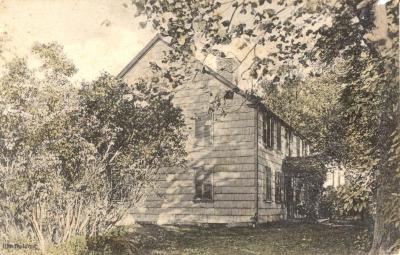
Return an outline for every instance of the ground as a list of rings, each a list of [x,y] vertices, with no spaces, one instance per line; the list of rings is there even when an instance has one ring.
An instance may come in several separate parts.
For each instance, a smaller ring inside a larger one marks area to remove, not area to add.
[[[240,255],[259,254],[283,254],[287,255],[292,254],[327,254],[331,255],[336,254],[364,254],[357,243],[358,237],[363,235],[365,228],[353,225],[336,225],[285,223],[287,224],[277,224],[270,226],[260,226],[256,228],[248,227],[235,227],[229,228],[225,226],[191,227],[183,227],[145,225],[139,226],[129,234],[132,246],[135,247],[135,254],[216,254],[227,255],[236,254]]]
[[[84,252],[84,254],[141,254],[145,255],[210,254],[230,255],[275,254],[295,255],[308,254],[328,255],[343,254],[366,254],[360,247],[359,237],[364,235],[365,227],[355,225],[333,224],[282,223],[266,226],[248,227],[229,227],[220,225],[214,226],[171,226],[139,225],[122,228],[108,237],[89,242],[88,245],[91,252]],[[0,249],[0,254],[11,254],[10,251],[5,251]],[[12,254],[25,254],[16,252]]]

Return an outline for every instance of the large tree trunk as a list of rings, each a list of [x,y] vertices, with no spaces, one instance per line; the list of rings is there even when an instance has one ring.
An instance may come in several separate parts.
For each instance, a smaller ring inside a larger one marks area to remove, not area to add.
[[[393,132],[399,132],[400,111],[398,93],[400,89],[398,82],[398,78],[394,77],[393,82],[388,86],[393,88],[388,90],[388,99],[381,121],[384,121],[382,131],[385,138],[382,142],[381,158],[382,162],[378,178],[378,183],[376,198],[376,212],[374,226],[374,234],[373,243],[370,251],[370,255],[381,254],[400,254],[400,226],[395,226],[396,220],[388,219],[394,214],[400,215],[400,204],[396,204],[391,208],[391,212],[387,214],[388,204],[393,203],[393,194],[400,194],[399,174],[400,174],[399,166],[400,155],[397,154],[400,150],[395,150],[393,146],[400,146],[394,144],[395,137],[398,133],[393,136]],[[388,7],[389,3],[385,5],[375,2],[374,9],[375,17],[375,29],[372,34],[374,41],[382,41],[386,42],[377,46],[382,56],[388,55],[397,60],[399,56],[399,52],[396,46],[399,39],[398,36],[392,38],[388,36],[388,28],[394,21],[387,17],[387,8],[397,8],[397,15],[393,18],[398,19],[398,0],[392,0],[391,7]],[[390,75],[390,69],[398,70],[398,60],[395,66],[390,62],[386,63],[385,68]],[[396,73],[398,77],[398,71]]]
[[[390,196],[389,190],[384,184],[386,183],[381,183],[380,187],[378,187],[377,196],[377,209],[375,217],[374,230],[374,234],[373,243],[370,251],[370,255],[381,254],[400,254],[400,251],[393,246],[399,241],[400,237],[400,228],[396,228],[393,223],[389,224],[386,223],[386,219],[384,211],[385,203]]]

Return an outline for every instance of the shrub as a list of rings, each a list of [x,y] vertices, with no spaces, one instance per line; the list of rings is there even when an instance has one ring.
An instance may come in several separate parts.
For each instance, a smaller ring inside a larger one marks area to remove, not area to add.
[[[337,219],[343,216],[344,211],[343,210],[343,204],[339,196],[339,194],[337,190],[333,187],[327,187],[323,192],[323,193],[319,207],[319,213],[320,217],[332,219]]]
[[[36,46],[35,52],[42,58],[44,65],[37,69],[30,68],[24,59],[17,59],[9,64],[0,79],[0,216],[0,232],[3,237],[10,238],[9,233],[26,233],[27,238],[35,238],[41,250],[66,243],[77,236],[92,237],[101,235],[111,229],[142,196],[151,187],[160,167],[178,166],[183,162],[184,148],[184,136],[181,129],[184,125],[181,110],[173,106],[172,97],[169,93],[158,90],[142,79],[135,84],[129,85],[107,74],[102,75],[92,82],[84,84],[77,89],[69,80],[74,72],[73,67],[55,44]],[[85,245],[79,238],[68,244],[77,252],[85,249]]]

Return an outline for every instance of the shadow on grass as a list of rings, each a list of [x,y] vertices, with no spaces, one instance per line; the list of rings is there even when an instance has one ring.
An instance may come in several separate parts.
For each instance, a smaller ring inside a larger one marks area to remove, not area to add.
[[[114,236],[110,236],[100,242],[93,242],[88,246],[94,250],[103,250],[103,254],[223,254],[316,254],[365,254],[354,245],[356,239],[366,228],[355,225],[333,225],[294,223],[279,223],[259,226],[255,228],[249,227],[229,227],[222,225],[182,226],[137,225],[127,228]]]

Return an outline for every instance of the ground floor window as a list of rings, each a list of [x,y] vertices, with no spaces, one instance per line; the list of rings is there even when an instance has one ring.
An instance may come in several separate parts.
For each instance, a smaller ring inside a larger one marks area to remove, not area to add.
[[[272,200],[272,173],[271,168],[267,167],[265,169],[264,186],[265,190],[264,191],[265,197],[265,201],[267,202],[271,202]]]
[[[277,203],[281,203],[285,201],[284,188],[284,176],[282,172],[276,172],[275,175],[275,202]]]
[[[206,170],[203,168],[195,168],[195,178],[194,182],[195,186],[195,193],[194,200],[198,202],[209,202],[213,200],[213,188],[212,171],[210,170]]]

